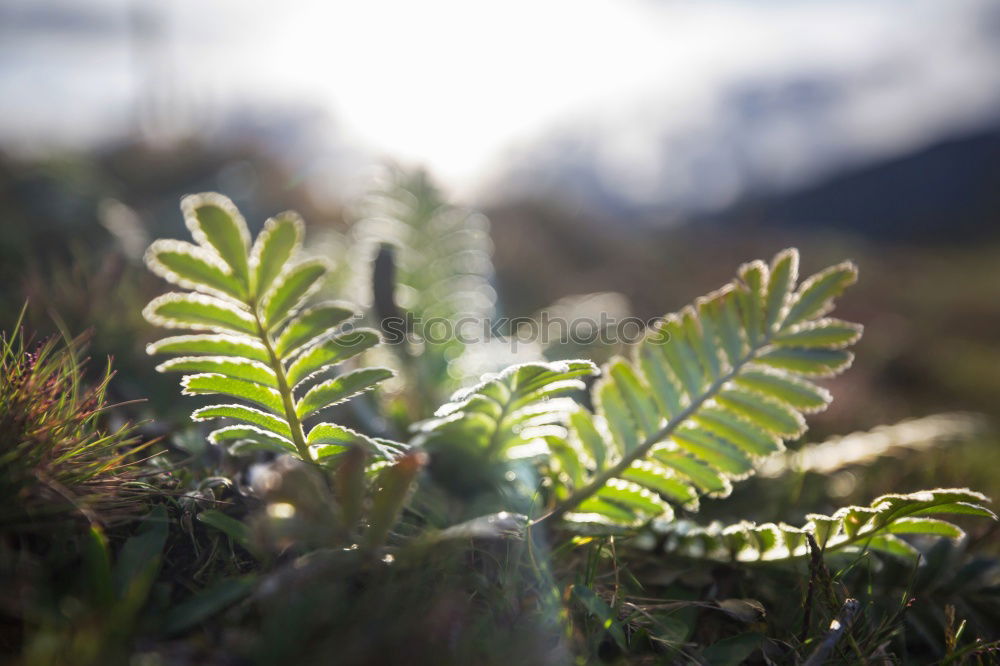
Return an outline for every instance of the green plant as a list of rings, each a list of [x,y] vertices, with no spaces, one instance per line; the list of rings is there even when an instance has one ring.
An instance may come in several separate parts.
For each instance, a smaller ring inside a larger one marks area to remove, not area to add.
[[[963,488],[882,494],[868,505],[834,509],[826,484],[816,484],[807,506],[790,500],[788,487],[762,475],[770,504],[744,506],[733,487],[772,461],[772,473],[806,473],[818,454],[858,470],[872,455],[917,445],[906,439],[843,451],[835,441],[782,454],[806,431],[806,415],[826,408],[832,395],[816,382],[848,368],[861,326],[828,317],[834,300],[857,277],[853,265],[840,263],[799,283],[796,250],[744,265],[734,281],[652,326],[635,345],[602,348],[600,367],[585,359],[543,362],[539,346],[528,347],[529,360],[467,382],[476,346],[456,339],[434,344],[418,336],[389,348],[339,300],[310,305],[331,273],[325,258],[303,259],[303,223],[290,212],[267,221],[255,242],[234,204],[218,194],[185,197],[181,208],[196,243],[160,239],[146,253],[149,268],[182,290],[155,298],[143,312],[150,322],[183,332],[149,344],[149,353],[171,355],[157,370],[181,373],[184,395],[223,395],[233,400],[194,409],[194,421],[228,419],[205,438],[192,426],[146,470],[165,498],[137,533],[92,531],[76,539],[76,549],[26,550],[18,540],[0,541],[0,567],[14,581],[22,562],[49,562],[44,599],[16,600],[30,611],[19,618],[35,661],[66,661],[70,648],[89,660],[185,663],[384,662],[405,654],[413,663],[498,663],[638,660],[660,663],[793,663],[826,657],[859,662],[911,657],[921,651],[954,662],[995,649],[995,560],[966,558],[981,531],[971,520],[994,517],[983,495]],[[375,292],[373,321],[393,335],[386,322],[396,316],[488,317],[493,310],[487,237],[478,217],[448,206],[423,176],[396,172],[369,200],[339,275],[360,276]],[[94,469],[113,474],[123,443],[108,435],[107,446],[94,446]],[[42,406],[6,388],[26,413],[47,424]],[[328,409],[378,387],[379,394],[355,399],[337,418],[321,423]],[[408,433],[405,444],[376,436],[393,430]],[[456,384],[469,384],[432,410]],[[375,257],[371,273],[356,257]],[[338,282],[335,295],[357,294]],[[0,650],[7,635],[0,615]]]
[[[133,427],[126,424],[116,428],[107,427],[104,420],[108,405],[105,396],[112,374],[109,364],[97,385],[88,386],[83,374],[83,362],[79,356],[84,345],[83,339],[65,342],[52,338],[31,345],[18,324],[13,332],[0,337],[0,529],[35,529],[50,522],[73,516],[100,523],[130,514],[136,506],[134,495],[139,491],[132,485],[139,471],[130,458],[138,449]]]
[[[861,336],[861,326],[827,316],[836,297],[857,278],[854,266],[845,262],[798,282],[798,252],[786,249],[769,262],[746,263],[732,282],[651,328],[625,358],[614,357],[599,369],[589,361],[529,362],[510,367],[458,392],[429,419],[413,423],[409,447],[328,423],[303,426],[318,411],[371,388],[392,374],[384,368],[362,368],[322,381],[332,368],[378,343],[375,331],[335,328],[353,315],[340,302],[304,307],[327,270],[322,259],[295,262],[303,227],[291,213],[270,220],[252,247],[245,224],[229,201],[216,195],[201,195],[184,199],[185,219],[199,245],[157,240],[146,260],[160,276],[194,292],[157,297],[144,312],[151,322],[198,332],[154,342],[149,352],[183,354],[160,365],[159,370],[192,373],[181,380],[186,394],[221,393],[251,404],[212,405],[194,411],[195,420],[225,417],[243,422],[213,431],[210,441],[233,441],[231,452],[266,449],[301,460],[280,459],[255,477],[253,492],[265,505],[245,523],[212,509],[198,518],[267,561],[269,553],[334,551],[340,568],[358,570],[350,552],[380,552],[385,545],[402,546],[400,528],[412,549],[396,548],[396,556],[411,561],[416,553],[454,539],[520,539],[527,543],[540,609],[558,607],[557,574],[541,533],[556,534],[562,529],[625,537],[617,559],[643,550],[651,535],[660,553],[696,561],[791,563],[809,558],[815,571],[824,554],[875,552],[908,559],[919,552],[899,535],[962,537],[962,529],[939,516],[994,517],[983,495],[961,488],[882,496],[867,506],[848,506],[829,515],[808,514],[803,528],[773,523],[697,524],[674,517],[675,507],[695,512],[703,496],[721,497],[806,430],[805,415],[825,408],[832,396],[814,380],[838,374],[852,363],[849,347]],[[380,323],[402,314],[395,291],[420,316],[431,312],[455,319],[464,307],[434,294],[464,272],[439,256],[448,247],[425,247],[431,239],[464,238],[464,218],[444,207],[420,180],[396,183],[379,200],[383,217],[370,216],[360,234],[373,248],[381,247],[375,262],[376,309]],[[404,381],[438,388],[447,385],[444,369],[463,349],[398,345]],[[617,603],[601,599],[591,570],[567,590],[610,630],[618,649],[628,649],[630,638],[614,616]],[[428,454],[430,475],[409,508],[407,499]],[[730,639],[744,656],[762,646],[759,635]],[[876,650],[876,636],[891,635],[899,619],[887,619],[864,643]],[[399,264],[378,240],[408,253]],[[723,640],[702,653],[729,653]],[[832,613],[842,603],[827,589]],[[480,273],[471,289],[481,292],[485,283]],[[326,480],[312,462],[330,468]]]
[[[798,284],[798,254],[794,249],[779,253],[769,266],[758,260],[744,265],[734,281],[676,314],[667,316],[633,348],[630,360],[616,358],[605,364],[591,392],[593,412],[569,400],[551,400],[554,395],[583,387],[577,378],[595,371],[589,362],[520,365],[457,396],[420,429],[418,443],[444,450],[464,467],[472,467],[467,451],[477,450],[481,470],[493,461],[533,455],[548,470],[553,504],[541,521],[559,520],[604,532],[635,529],[655,519],[668,526],[673,519],[672,503],[696,511],[700,495],[726,496],[733,481],[746,478],[764,458],[783,449],[783,440],[798,438],[806,429],[804,414],[824,409],[832,397],[812,380],[836,374],[849,366],[853,357],[845,348],[860,338],[861,326],[827,317],[837,296],[856,279],[856,270],[849,262],[828,268]],[[798,557],[808,554],[807,532],[829,551],[857,544],[896,555],[915,555],[915,551],[894,534],[932,534],[957,538],[963,534],[959,527],[927,515],[964,514],[995,518],[982,495],[961,488],[882,497],[868,507],[845,507],[832,516],[811,515],[804,529],[768,524],[696,529],[671,543],[700,546],[701,555],[741,560]]]
[[[306,307],[306,301],[319,287],[328,267],[322,259],[295,260],[302,244],[303,222],[290,212],[268,220],[252,247],[246,225],[233,203],[218,194],[204,194],[185,198],[181,206],[188,226],[199,245],[169,240],[154,241],[146,255],[147,264],[158,275],[192,292],[167,294],[154,299],[143,312],[148,320],[161,326],[211,332],[169,337],[149,345],[149,353],[185,354],[160,364],[157,370],[191,373],[181,380],[186,395],[221,394],[253,404],[220,404],[197,408],[191,416],[197,421],[224,418],[243,422],[214,430],[207,438],[214,443],[227,442],[235,455],[260,450],[282,453],[330,468],[332,492],[323,477],[310,467],[279,466],[255,486],[267,508],[255,519],[260,539],[256,545],[245,535],[246,526],[217,511],[203,512],[200,520],[227,533],[243,546],[258,553],[277,547],[279,551],[293,544],[331,547],[359,544],[367,551],[377,551],[384,545],[426,457],[421,451],[407,453],[403,444],[361,434],[344,426],[327,422],[309,423],[320,412],[371,389],[393,373],[382,367],[361,368],[325,379],[333,368],[377,344],[380,336],[374,330],[339,326],[354,316],[351,308],[334,301]]]
[[[319,412],[369,390],[392,375],[388,369],[376,367],[358,369],[324,380],[330,369],[379,343],[378,333],[369,329],[336,330],[354,314],[341,303],[325,302],[303,310],[304,302],[319,288],[328,268],[322,259],[295,261],[302,243],[303,223],[295,214],[286,213],[268,220],[252,247],[246,223],[232,202],[218,194],[188,195],[182,203],[185,221],[198,245],[170,239],[153,242],[146,255],[147,266],[163,278],[190,291],[169,293],[152,300],[143,312],[148,321],[162,327],[206,332],[166,338],[149,346],[149,354],[185,354],[158,365],[160,372],[191,372],[181,380],[185,395],[218,394],[253,404],[220,404],[195,409],[194,420],[229,418],[243,423],[216,429],[209,437],[212,442],[232,442],[230,449],[237,452],[260,449],[289,453],[307,461],[320,461],[344,452],[348,446],[361,445],[379,457],[392,457],[397,449],[392,443],[370,438],[338,424],[322,422],[306,429],[302,423]]]
[[[964,531],[956,525],[931,516],[939,515],[984,517],[996,520],[996,515],[981,505],[989,500],[982,494],[962,489],[939,489],[907,494],[888,495],[877,498],[867,507],[853,506],[842,508],[832,515],[807,514],[808,523],[802,529],[783,524],[757,524],[746,522],[729,525],[717,523],[702,527],[683,520],[661,525],[661,532],[668,537],[662,548],[679,555],[726,561],[772,561],[806,557],[810,554],[809,537],[825,552],[872,550],[911,559],[920,555],[918,550],[896,535],[919,535],[957,539],[964,537]]]
[[[512,366],[472,387],[457,392],[449,403],[437,410],[434,418],[417,424],[413,444],[425,448],[435,456],[431,471],[442,485],[467,495],[491,491],[503,486],[508,467],[504,463],[514,460],[537,458],[548,453],[544,447],[540,448],[541,439],[561,424],[565,413],[574,404],[571,399],[558,397],[586,387],[581,378],[595,374],[597,367],[588,361],[546,362]]]
[[[490,360],[476,357],[482,346],[466,343],[457,336],[442,337],[432,328],[432,321],[473,322],[480,327],[496,313],[488,222],[483,215],[449,204],[424,172],[386,168],[357,207],[350,251],[353,257],[371,257],[371,265],[357,261],[354,290],[359,298],[372,301],[372,314],[386,334],[398,339],[392,347],[394,362],[401,369],[410,419],[428,416],[447,395],[490,369]]]
[[[833,299],[856,278],[856,269],[848,263],[833,267],[804,281],[798,289],[798,254],[793,249],[778,254],[769,267],[759,260],[742,266],[737,279],[676,315],[668,316],[633,348],[631,360],[612,359],[593,391],[595,415],[580,410],[572,416],[562,459],[574,474],[557,475],[568,491],[554,509],[554,515],[575,519],[619,522],[654,517],[670,509],[651,500],[657,493],[693,508],[699,493],[726,495],[732,482],[753,472],[755,462],[783,448],[782,439],[798,438],[806,429],[803,414],[823,409],[831,398],[828,392],[812,383],[809,378],[831,376],[849,366],[853,357],[845,348],[860,337],[861,326],[823,316],[833,308]],[[569,459],[577,451],[595,462],[591,470]]]
[[[163,505],[155,507],[142,521],[136,533],[123,544],[115,558],[106,536],[97,526],[92,526],[82,538],[80,558],[81,575],[63,597],[53,594],[57,603],[40,603],[32,611],[28,624],[30,628],[24,652],[24,663],[39,666],[67,665],[82,666],[93,664],[125,663],[131,651],[131,641],[137,624],[143,619],[142,612],[157,581],[170,528]]]

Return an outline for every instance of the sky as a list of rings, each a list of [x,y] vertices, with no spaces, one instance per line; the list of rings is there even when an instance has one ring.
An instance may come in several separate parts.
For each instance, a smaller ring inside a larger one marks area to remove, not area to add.
[[[23,150],[90,145],[137,132],[165,140],[192,132],[215,136],[272,122],[308,126],[307,133],[275,130],[270,139],[294,151],[323,149],[349,157],[383,156],[426,165],[450,190],[470,194],[515,162],[536,159],[536,146],[584,145],[600,179],[640,200],[684,191],[686,143],[698,143],[697,159],[723,138],[742,133],[737,152],[749,166],[726,176],[726,164],[714,170],[709,203],[722,204],[753,179],[792,184],[837,165],[876,159],[1000,118],[1000,14],[989,10],[989,0],[841,0],[684,3],[646,0],[568,0],[481,2],[468,0],[264,1],[6,0],[0,16],[0,143]],[[734,148],[728,147],[710,159],[724,163]],[[543,154],[543,162],[559,169],[561,162]]]

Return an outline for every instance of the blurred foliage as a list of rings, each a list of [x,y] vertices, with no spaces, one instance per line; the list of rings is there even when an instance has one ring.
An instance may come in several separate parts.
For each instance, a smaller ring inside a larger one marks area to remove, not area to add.
[[[426,389],[424,410],[431,410],[450,393],[481,373],[462,365],[467,345],[453,335],[435,337],[427,327],[435,320],[454,322],[467,319],[478,324],[495,316],[495,294],[492,287],[493,271],[488,221],[480,214],[448,204],[425,172],[387,169],[357,207],[358,221],[352,226],[353,256],[370,259],[356,263],[361,267],[371,267],[371,275],[363,275],[366,289],[371,284],[373,310],[383,327],[390,325],[389,319],[410,316],[423,324],[419,330],[401,330],[418,333],[414,343],[419,350],[409,349],[410,356],[419,356],[418,375],[410,381]]]

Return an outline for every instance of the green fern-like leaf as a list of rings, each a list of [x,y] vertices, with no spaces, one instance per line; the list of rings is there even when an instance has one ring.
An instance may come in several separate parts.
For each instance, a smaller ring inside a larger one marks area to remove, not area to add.
[[[731,525],[716,523],[703,527],[684,521],[661,524],[659,530],[666,539],[664,549],[670,553],[702,559],[749,562],[758,561],[776,561],[804,557],[809,554],[808,535],[812,535],[819,547],[825,552],[871,550],[898,557],[913,558],[918,552],[898,535],[919,535],[957,539],[965,533],[955,524],[934,516],[967,515],[996,519],[995,514],[982,505],[989,499],[982,494],[965,489],[936,489],[901,495],[886,495],[874,500],[869,507],[854,506],[842,508],[832,515],[811,514],[806,516],[808,522],[801,528],[780,524],[768,523],[759,525],[745,521]]]
[[[412,332],[422,338],[413,362],[417,365],[405,372],[420,406],[419,417],[423,418],[456,388],[483,372],[496,370],[498,366],[474,368],[489,364],[478,361],[485,348],[466,344],[456,334],[442,339],[423,327],[434,321],[466,322],[465,336],[482,327],[494,314],[495,291],[491,285],[493,270],[487,220],[483,215],[449,204],[424,172],[387,168],[359,207],[359,219],[352,231],[356,243],[351,249],[352,255],[373,257],[374,277],[366,271],[357,281],[364,297],[375,291],[374,311],[380,318],[410,314],[419,323]],[[405,352],[401,346],[394,351]]]
[[[366,368],[321,381],[331,368],[379,343],[378,334],[370,330],[337,331],[336,327],[352,316],[351,310],[340,303],[324,303],[304,310],[307,299],[319,288],[328,268],[322,260],[296,260],[303,238],[303,222],[292,212],[269,219],[254,243],[239,211],[226,197],[214,193],[186,196],[181,203],[185,221],[197,244],[162,239],[151,244],[145,258],[150,270],[186,291],[166,294],[153,300],[143,311],[147,320],[162,327],[188,330],[194,333],[165,338],[148,346],[147,353],[177,355],[157,366],[159,371],[186,373],[181,382],[185,395],[223,395],[240,402],[199,407],[192,415],[195,420],[225,418],[240,422],[214,431],[210,436],[212,442],[230,442],[233,451],[268,450],[291,453],[305,460],[322,460],[357,445],[380,458],[395,457],[399,446],[371,439],[335,424],[319,423],[306,432],[302,420],[371,388],[393,374],[385,368]]]
[[[450,401],[437,411],[434,418],[417,424],[413,444],[422,446],[436,455],[438,461],[448,465],[445,475],[451,484],[459,483],[470,492],[483,490],[493,482],[489,477],[493,462],[548,454],[547,439],[565,431],[562,426],[563,416],[573,403],[565,394],[584,389],[582,378],[594,374],[598,368],[588,361],[563,361],[548,363],[529,363],[510,367],[495,376],[489,376],[476,386],[456,392]]]
[[[774,478],[793,473],[797,476],[804,474],[829,475],[847,467],[873,463],[884,457],[898,457],[969,441],[990,435],[992,430],[986,417],[972,413],[953,412],[937,414],[902,421],[895,424],[878,426],[871,430],[834,437],[820,443],[811,443],[769,458],[757,471],[761,476]]]
[[[630,359],[616,358],[606,364],[592,394],[596,413],[577,408],[568,417],[569,435],[561,442],[549,442],[560,454],[557,458],[559,503],[552,514],[571,521],[633,525],[670,512],[669,502],[695,508],[699,494],[728,495],[732,482],[751,474],[757,461],[783,448],[783,440],[799,437],[806,429],[804,414],[824,409],[831,399],[829,393],[812,382],[813,378],[832,376],[850,365],[853,355],[845,349],[860,337],[862,326],[824,317],[833,308],[833,299],[856,279],[856,269],[849,262],[828,268],[798,284],[798,253],[785,249],[768,265],[758,260],[740,267],[737,279],[676,314],[667,316],[635,346]]]

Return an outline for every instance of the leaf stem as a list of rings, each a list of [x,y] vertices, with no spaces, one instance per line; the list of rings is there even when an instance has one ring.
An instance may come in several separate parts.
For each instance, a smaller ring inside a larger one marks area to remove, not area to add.
[[[252,308],[259,338],[264,345],[269,357],[271,368],[275,374],[285,413],[291,433],[292,440],[301,458],[305,461],[312,461],[312,457],[305,439],[303,428],[300,420],[295,410],[294,396],[288,383],[284,368],[274,349],[273,344],[261,320],[256,307]]]
[[[670,436],[675,430],[692,416],[730,380],[738,374],[745,364],[752,360],[760,349],[770,343],[771,334],[769,333],[749,349],[746,355],[737,362],[729,372],[716,379],[712,384],[662,427],[647,437],[636,447],[627,453],[614,465],[602,471],[588,484],[574,492],[551,512],[539,519],[536,523],[553,518],[560,518],[600,490],[608,481],[619,476],[635,462],[645,457],[654,446]]]

